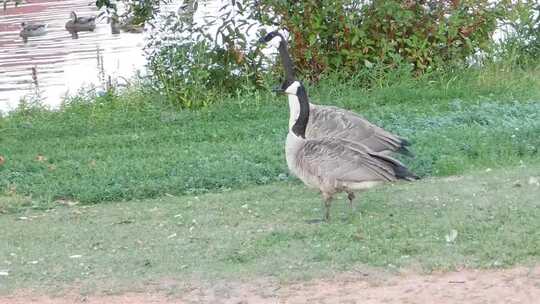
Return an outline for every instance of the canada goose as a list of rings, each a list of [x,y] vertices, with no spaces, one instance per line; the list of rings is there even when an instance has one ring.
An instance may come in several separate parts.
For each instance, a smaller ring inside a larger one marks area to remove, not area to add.
[[[407,140],[391,133],[373,124],[363,117],[353,112],[333,106],[318,105],[310,103],[310,114],[311,118],[308,123],[306,130],[306,138],[336,137],[363,144],[375,152],[396,152],[411,156],[413,154],[405,147],[411,145]],[[285,80],[279,90],[282,91],[291,85],[295,80],[294,66],[289,54],[286,41],[282,35],[278,32],[274,31],[260,39],[260,43],[266,43],[277,37],[281,38],[278,49],[285,72]],[[288,95],[289,103],[297,103],[293,99],[293,95]]]
[[[70,14],[70,20],[66,22],[65,27],[68,31],[72,32],[87,31],[91,31],[95,30],[96,26],[95,19],[96,21],[96,16],[86,17],[78,17],[76,13],[73,10]]]
[[[26,43],[28,37],[32,37],[45,35],[47,31],[47,24],[28,24],[22,21],[21,26],[22,28],[20,32],[20,38],[21,36]]]
[[[367,189],[384,182],[392,182],[400,179],[407,180],[419,179],[397,160],[381,153],[373,151],[364,145],[344,138],[330,137],[322,137],[315,139],[306,138],[306,129],[309,123],[311,113],[310,106],[305,88],[299,81],[295,81],[283,91],[295,102],[289,102],[290,110],[289,131],[287,136],[285,149],[287,163],[289,170],[309,187],[319,189],[322,195],[325,206],[324,220],[328,221],[330,217],[330,205],[334,194],[340,192],[347,192],[351,208],[354,197],[354,191]]]

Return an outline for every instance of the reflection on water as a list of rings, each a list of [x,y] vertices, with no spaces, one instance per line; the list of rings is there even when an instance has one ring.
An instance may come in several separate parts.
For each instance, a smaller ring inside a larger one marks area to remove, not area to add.
[[[69,0],[65,1],[43,0],[30,0],[16,8],[9,5],[6,11],[0,10],[0,110],[6,111],[14,108],[21,98],[35,92],[32,68],[34,67],[43,102],[53,107],[58,106],[66,93],[75,93],[81,86],[93,84],[98,85],[103,84],[103,78],[131,77],[136,70],[144,65],[143,47],[144,43],[142,34],[122,33],[118,35],[111,34],[110,26],[105,19],[97,22],[96,29],[92,32],[78,32],[78,39],[73,39],[72,34],[65,30],[65,23],[69,20],[71,11],[76,11],[79,16],[98,15],[92,1],[84,0]],[[48,25],[47,35],[29,38],[26,44],[19,35],[21,22],[32,23],[44,23]]]
[[[89,0],[27,0],[18,7],[13,7],[13,1],[4,12],[0,7],[0,111],[8,111],[15,108],[22,98],[32,98],[38,91],[41,102],[54,108],[61,104],[63,98],[67,94],[75,94],[82,87],[95,86],[101,89],[109,79],[118,80],[130,78],[136,71],[144,66],[145,60],[143,51],[144,43],[144,34],[128,33],[112,34],[110,25],[105,18],[98,19],[94,32],[79,32],[74,36],[64,28],[70,17],[70,12],[75,11],[79,17],[87,17],[98,14],[93,1]],[[229,0],[200,0],[194,19],[196,23],[203,22],[209,16],[216,16],[223,12],[220,8]],[[22,22],[48,25],[47,32],[45,36],[29,37],[26,44],[19,35]],[[172,0],[168,5],[162,6],[162,16],[166,16],[171,11],[177,11],[183,0]],[[217,23],[208,29],[213,37],[221,23]],[[158,17],[157,22],[163,22],[163,18]],[[35,82],[39,84],[39,90],[36,90]],[[251,33],[255,33],[257,28],[253,28]]]

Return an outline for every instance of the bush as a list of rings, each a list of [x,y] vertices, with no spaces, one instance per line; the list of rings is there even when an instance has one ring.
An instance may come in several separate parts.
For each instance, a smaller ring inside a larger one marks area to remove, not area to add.
[[[229,19],[220,29],[222,40],[210,35],[210,28],[223,16],[214,16],[208,23],[198,24],[193,21],[193,11],[185,12],[168,14],[163,23],[159,24],[150,36],[146,47],[149,66],[155,86],[166,98],[172,105],[184,108],[194,108],[205,106],[218,100],[220,96],[231,94],[241,90],[259,85],[261,81],[262,58],[258,47],[247,44],[245,35],[241,33],[240,28],[227,22],[235,22]]]
[[[204,42],[195,43],[191,42],[187,42],[173,47],[164,47],[160,48],[158,53],[151,57],[149,61],[149,65],[152,71],[152,75],[155,80],[154,86],[172,105],[189,108],[208,105],[215,97],[215,89],[211,88],[212,81],[217,79],[210,77],[213,63],[208,47]]]
[[[292,56],[297,70],[302,77],[316,83],[325,75],[338,73],[343,78],[357,78],[365,86],[377,85],[386,78],[388,73],[393,74],[417,76],[429,71],[466,66],[476,54],[488,54],[488,60],[494,56],[492,35],[499,24],[521,18],[519,34],[510,49],[518,49],[526,57],[537,51],[531,46],[540,44],[537,15],[535,11],[534,1],[512,3],[508,1],[468,0],[424,0],[420,1],[382,0],[365,1],[351,0],[318,0],[296,1],[270,0],[247,0],[240,2],[232,0],[220,9],[218,16],[206,18],[202,25],[193,24],[193,16],[197,1],[187,1],[191,16],[184,13],[171,15],[163,25],[159,26],[150,40],[149,49],[156,49],[149,56],[151,69],[159,89],[174,104],[184,107],[203,106],[216,100],[218,95],[234,93],[246,87],[260,86],[267,69],[273,77],[281,75],[279,64],[266,64],[265,57],[260,51],[255,38],[263,36],[264,28],[286,30],[289,35]]]
[[[491,35],[496,27],[497,17],[501,11],[503,4],[491,4],[488,0],[476,1],[418,1],[374,0],[366,4],[361,1],[342,0],[304,1],[286,1],[265,0],[253,2],[254,8],[261,12],[260,19],[263,24],[271,25],[286,29],[290,34],[293,53],[299,72],[313,80],[318,80],[321,74],[329,70],[340,70],[352,75],[366,67],[370,68],[374,64],[384,64],[392,67],[401,62],[411,63],[416,74],[452,63],[463,63],[467,57],[480,50],[488,49],[491,39]]]
[[[146,21],[151,20],[155,14],[159,12],[160,5],[169,3],[169,0],[96,0],[95,5],[99,10],[104,9],[106,13],[113,16],[118,15],[119,11],[122,11],[121,18],[125,22],[129,21],[129,24],[136,25],[144,25]]]
[[[219,17],[225,20],[218,30],[218,36],[225,42],[246,42],[247,33],[256,23],[266,27],[286,30],[290,35],[292,57],[300,74],[312,81],[317,82],[323,74],[336,71],[348,75],[353,75],[365,68],[384,65],[390,69],[405,63],[411,65],[413,72],[418,75],[429,69],[436,69],[451,64],[464,64],[467,58],[479,51],[491,49],[491,37],[497,26],[497,21],[504,17],[507,9],[512,6],[505,1],[447,0],[443,1],[435,0],[413,1],[389,0],[360,1],[356,0],[319,0],[297,1],[267,0],[246,0],[241,3],[232,0],[222,8],[227,12]],[[245,45],[240,45],[239,50],[245,49]]]
[[[505,39],[500,43],[497,54],[499,58],[510,61],[512,64],[523,65],[527,65],[531,63],[536,63],[540,55],[540,2],[533,0],[518,1],[505,15],[505,19],[501,23],[501,27],[504,31]]]

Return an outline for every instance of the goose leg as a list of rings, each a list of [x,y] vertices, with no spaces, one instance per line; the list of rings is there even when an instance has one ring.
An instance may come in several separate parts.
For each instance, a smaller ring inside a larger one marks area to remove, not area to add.
[[[322,192],[325,206],[325,211],[324,220],[327,222],[329,222],[330,218],[330,209],[332,198],[333,197],[329,194]]]
[[[348,193],[348,197],[351,213],[354,210],[353,201],[355,199],[355,195],[354,192],[350,191],[345,191]]]

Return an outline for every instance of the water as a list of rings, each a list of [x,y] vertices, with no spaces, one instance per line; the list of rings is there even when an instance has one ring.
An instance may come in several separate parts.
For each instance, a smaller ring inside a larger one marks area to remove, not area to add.
[[[86,89],[94,87],[101,91],[109,78],[121,83],[133,76],[137,70],[144,71],[145,59],[143,51],[145,34],[122,33],[117,35],[111,34],[110,26],[105,18],[98,21],[94,32],[79,32],[78,39],[73,39],[71,34],[65,29],[65,24],[70,18],[70,12],[75,11],[78,16],[99,15],[93,1],[87,0],[28,0],[16,8],[11,1],[6,11],[0,10],[0,112],[7,112],[15,108],[22,98],[35,99],[37,91],[40,102],[52,108],[58,107],[66,95],[74,95],[82,88]],[[201,0],[194,18],[195,22],[205,22],[203,17],[219,15],[219,9],[229,0]],[[19,35],[21,22],[43,24],[49,25],[47,35],[36,37],[29,37],[26,44]],[[173,0],[171,4],[161,7],[165,17],[168,11],[176,11],[181,4],[182,0]],[[38,86],[34,84],[33,69],[35,69]],[[209,31],[214,32],[220,24],[218,23]]]
[[[79,39],[73,39],[70,33],[65,30],[65,24],[69,19],[70,11],[76,11],[79,16],[89,16],[98,14],[91,1],[83,0],[52,1],[48,0],[30,0],[16,9],[11,2],[6,11],[0,10],[0,111],[8,111],[16,107],[21,98],[32,96],[36,92],[32,76],[32,67],[36,69],[40,95],[43,103],[54,108],[59,105],[66,93],[73,94],[83,86],[95,85],[99,87],[109,76],[114,79],[130,78],[138,68],[144,67],[145,60],[143,52],[144,40],[142,34],[123,33],[116,35],[111,34],[110,26],[105,19],[98,21],[95,32],[79,32]],[[44,36],[30,37],[25,44],[19,35],[21,22],[40,23],[48,24],[48,33]]]
[[[6,11],[0,10],[0,111],[6,112],[15,108],[22,98],[33,98],[37,95],[33,77],[33,67],[37,75],[39,98],[44,105],[54,108],[60,105],[66,94],[75,94],[82,88],[95,87],[102,90],[108,78],[121,81],[132,77],[137,70],[144,71],[145,59],[143,51],[144,43],[144,34],[121,33],[117,35],[111,34],[110,27],[105,18],[99,21],[94,32],[79,32],[79,39],[73,39],[71,34],[65,30],[65,23],[69,20],[71,11],[75,11],[79,17],[99,14],[92,1],[86,0],[28,0],[16,9],[11,2]],[[218,14],[219,9],[228,0],[201,0],[194,18],[195,22],[204,22],[204,17]],[[30,37],[25,44],[19,35],[21,22],[48,24],[48,33],[44,36]],[[177,11],[182,2],[181,0],[173,0],[170,4],[161,7],[163,17],[170,11]],[[216,24],[210,31],[215,31],[220,24]]]

